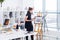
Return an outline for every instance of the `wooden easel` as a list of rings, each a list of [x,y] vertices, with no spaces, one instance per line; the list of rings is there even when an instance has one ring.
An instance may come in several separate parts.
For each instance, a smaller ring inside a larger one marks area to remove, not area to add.
[[[35,23],[35,27],[34,31],[36,32],[37,32],[37,33],[36,37],[37,35],[37,40],[38,40],[38,35],[40,38],[40,40],[44,39],[43,38],[43,36],[42,25],[44,24],[40,23]],[[42,18],[42,15],[40,14],[37,15],[38,17],[40,15]],[[38,26],[37,31],[36,31],[36,27]],[[40,13],[40,12],[39,11],[39,13]]]
[[[36,26],[38,25],[38,27],[37,31],[36,30],[34,31],[37,32],[37,34],[36,37],[37,35],[37,40],[38,40],[38,34],[40,36],[40,40],[42,40],[43,33],[42,28],[42,24],[40,23],[41,24],[36,24],[35,25],[35,30],[36,29]]]

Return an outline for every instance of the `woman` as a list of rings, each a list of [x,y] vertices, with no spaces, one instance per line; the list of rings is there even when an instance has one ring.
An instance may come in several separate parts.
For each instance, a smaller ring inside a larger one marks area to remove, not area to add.
[[[33,12],[33,8],[29,7],[29,8],[26,15],[25,20],[25,27],[28,32],[28,33],[32,31],[33,31],[33,27],[32,23],[33,19],[31,19],[31,15]],[[33,40],[33,35],[31,35],[31,40]],[[26,40],[28,40],[28,36],[27,35]]]
[[[9,23],[9,19],[5,19],[4,25],[8,25]]]
[[[10,20],[9,19],[5,19],[3,26],[3,27],[8,28],[10,28],[10,24],[9,26]]]

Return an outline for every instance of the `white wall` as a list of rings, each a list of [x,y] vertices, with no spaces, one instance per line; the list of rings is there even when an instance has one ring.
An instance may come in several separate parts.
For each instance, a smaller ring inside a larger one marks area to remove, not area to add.
[[[16,9],[14,8],[22,10],[26,8],[27,7],[33,7],[34,1],[35,0],[5,0],[2,5],[3,8],[7,8],[8,7],[12,9],[12,8]]]
[[[16,1],[18,0],[5,0],[2,5],[3,8],[7,9],[8,8],[16,10],[14,9],[20,9],[21,11],[21,0]]]
[[[43,0],[34,0],[34,11],[36,12],[41,11],[42,13],[42,5],[43,7],[42,3],[43,5]]]
[[[1,12],[2,10],[0,12],[0,23],[2,26],[3,22],[3,13]]]
[[[29,7],[34,7],[34,0],[23,0],[23,10],[28,8]]]
[[[3,12],[4,11],[9,11],[14,10],[12,11],[16,10],[23,11],[27,9],[29,7],[33,7],[34,6],[33,3],[34,5],[34,0],[5,0],[2,5],[2,8],[0,3],[0,23],[3,24]],[[1,11],[1,7],[3,10],[3,11]]]

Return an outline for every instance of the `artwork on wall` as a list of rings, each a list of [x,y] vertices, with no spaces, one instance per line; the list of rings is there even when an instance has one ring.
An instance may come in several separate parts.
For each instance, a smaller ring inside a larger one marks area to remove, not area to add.
[[[42,17],[38,16],[36,16],[35,19],[34,23],[37,24],[38,23],[42,23]]]

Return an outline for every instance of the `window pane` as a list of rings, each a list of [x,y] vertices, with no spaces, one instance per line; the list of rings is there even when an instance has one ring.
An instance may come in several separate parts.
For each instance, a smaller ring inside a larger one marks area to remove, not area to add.
[[[49,30],[57,30],[57,15],[54,11],[54,13],[48,13],[48,15],[46,17],[47,26]]]
[[[60,32],[60,13],[58,13],[58,28]]]
[[[57,0],[46,0],[46,11],[51,12],[56,12],[57,10]]]

